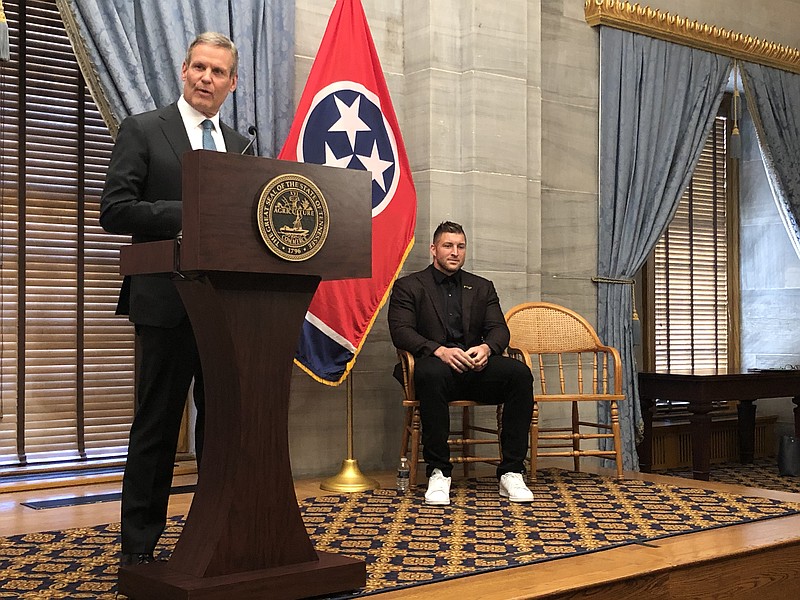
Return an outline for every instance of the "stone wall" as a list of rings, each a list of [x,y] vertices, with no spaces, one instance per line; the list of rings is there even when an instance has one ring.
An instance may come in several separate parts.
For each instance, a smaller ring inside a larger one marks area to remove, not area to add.
[[[406,264],[406,271],[421,269],[429,262],[430,235],[437,222],[451,218],[467,228],[470,254],[465,268],[494,279],[505,311],[521,301],[544,299],[566,305],[596,321],[596,292],[591,280],[596,268],[597,240],[599,34],[585,23],[582,0],[504,0],[362,0],[390,89],[409,156],[419,201],[416,244]],[[353,379],[355,457],[364,471],[392,469],[397,461],[402,416],[399,385],[390,377],[395,354],[388,337],[385,309],[379,315],[356,364]],[[298,370],[294,379],[290,415],[291,452],[295,475],[335,473],[346,454],[345,385],[335,388],[316,383]],[[800,2],[786,0],[734,5],[728,0],[655,0],[649,6],[791,46],[800,46]],[[297,0],[296,93],[298,100],[333,6],[334,0]]]

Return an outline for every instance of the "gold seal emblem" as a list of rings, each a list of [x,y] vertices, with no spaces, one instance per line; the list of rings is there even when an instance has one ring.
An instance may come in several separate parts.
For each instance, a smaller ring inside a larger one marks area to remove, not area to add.
[[[329,210],[323,194],[311,180],[299,174],[285,174],[274,178],[263,187],[257,206],[257,220],[261,237],[269,249],[280,258],[291,261],[304,261],[315,255],[323,246],[329,230]]]

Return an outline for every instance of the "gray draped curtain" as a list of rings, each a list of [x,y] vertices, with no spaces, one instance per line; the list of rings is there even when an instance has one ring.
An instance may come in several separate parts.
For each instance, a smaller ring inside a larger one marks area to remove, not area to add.
[[[598,285],[597,329],[601,340],[619,350],[622,358],[624,402],[620,405],[624,466],[627,470],[638,470],[638,457],[635,446],[642,433],[642,416],[639,402],[632,332],[632,278],[642,265],[675,214],[682,194],[690,179],[722,98],[732,62],[729,58],[616,29],[600,27],[600,151]],[[601,407],[600,420],[611,422],[607,407]]]
[[[284,142],[293,118],[294,62],[294,0],[135,0],[57,0],[57,4],[85,78],[99,109],[114,136],[122,118],[172,103],[178,99],[182,91],[180,68],[188,45],[197,34],[206,31],[216,31],[229,36],[238,47],[240,55],[238,88],[221,108],[221,118],[245,136],[250,126],[256,126],[258,154],[265,156],[276,156]]]
[[[754,121],[767,173],[776,203],[796,253],[800,257],[800,171],[800,75],[757,64],[742,63],[743,80],[748,103],[748,109]]]

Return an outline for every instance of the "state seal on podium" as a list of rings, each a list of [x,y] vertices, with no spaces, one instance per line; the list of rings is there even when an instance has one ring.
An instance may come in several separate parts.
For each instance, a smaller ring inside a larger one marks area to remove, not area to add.
[[[329,231],[330,215],[327,203],[320,189],[308,178],[298,174],[289,173],[275,177],[262,188],[257,205],[256,217],[261,238],[272,253],[285,260],[297,262],[307,260],[313,256],[323,247]]]

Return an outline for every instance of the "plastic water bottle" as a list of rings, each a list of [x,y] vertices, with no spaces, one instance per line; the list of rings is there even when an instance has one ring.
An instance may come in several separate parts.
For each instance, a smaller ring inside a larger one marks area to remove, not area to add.
[[[396,482],[396,489],[401,493],[406,493],[409,487],[410,469],[409,461],[406,457],[402,457],[398,468]]]

